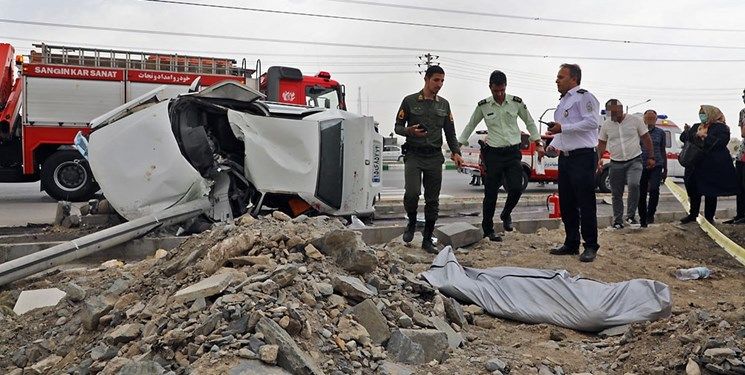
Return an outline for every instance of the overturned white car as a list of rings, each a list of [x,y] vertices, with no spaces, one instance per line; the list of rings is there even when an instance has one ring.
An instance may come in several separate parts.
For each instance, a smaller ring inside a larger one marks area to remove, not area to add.
[[[293,216],[302,213],[369,216],[373,214],[373,205],[381,187],[381,163],[382,137],[375,131],[373,119],[342,111],[264,102],[262,94],[240,83],[225,81],[198,92],[185,94],[172,99],[166,97],[162,88],[154,90],[92,121],[88,147],[88,157],[93,174],[105,195],[117,212],[129,220],[160,211],[179,204],[209,196],[212,203],[211,216],[218,221],[240,216],[250,210],[255,214],[264,206],[280,209]]]

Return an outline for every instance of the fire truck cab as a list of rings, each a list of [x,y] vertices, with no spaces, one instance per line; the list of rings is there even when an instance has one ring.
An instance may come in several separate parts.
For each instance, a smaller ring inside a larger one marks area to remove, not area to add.
[[[272,66],[260,77],[260,91],[267,96],[267,101],[304,105],[321,108],[346,110],[344,86],[331,79],[330,73],[323,71],[314,76],[304,76],[300,70],[296,68],[277,66]]]

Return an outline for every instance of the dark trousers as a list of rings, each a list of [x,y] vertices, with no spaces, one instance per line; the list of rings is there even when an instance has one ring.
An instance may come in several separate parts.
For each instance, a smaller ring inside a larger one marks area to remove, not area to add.
[[[403,202],[406,213],[409,218],[416,217],[419,198],[423,184],[424,187],[425,212],[425,221],[434,223],[437,220],[439,211],[439,197],[441,188],[442,176],[442,165],[444,162],[444,157],[442,153],[428,154],[422,154],[410,153],[404,156],[404,164],[405,190]]]
[[[736,170],[736,176],[738,184],[738,192],[736,198],[736,218],[745,218],[745,163],[741,161],[737,161],[735,164]]]
[[[580,244],[580,229],[585,248],[598,248],[597,210],[595,192],[595,173],[597,161],[596,153],[592,147],[566,155],[561,154],[558,161],[559,175],[558,183],[560,200],[560,208],[566,234],[564,245],[576,250]]]
[[[660,188],[663,166],[656,166],[651,169],[643,169],[640,181],[640,193],[639,197],[638,210],[640,218],[640,222],[644,224],[648,223],[649,218],[654,218],[659,200]],[[649,196],[649,200],[647,202],[647,196]]]
[[[522,178],[521,155],[518,147],[514,147],[506,150],[502,150],[486,146],[482,150],[482,152],[486,175],[483,179],[484,183],[484,198],[482,206],[483,215],[482,222],[482,228],[485,235],[488,235],[494,232],[493,221],[500,186],[504,184],[508,196],[502,211],[502,216],[510,215],[517,204],[522,193]]]
[[[689,199],[690,206],[689,215],[698,216],[700,210],[702,195],[699,191],[695,179],[691,176],[687,176],[684,180],[685,186]],[[717,196],[705,196],[704,199],[705,206],[704,211],[704,216],[709,222],[713,221],[715,215],[717,204]]]

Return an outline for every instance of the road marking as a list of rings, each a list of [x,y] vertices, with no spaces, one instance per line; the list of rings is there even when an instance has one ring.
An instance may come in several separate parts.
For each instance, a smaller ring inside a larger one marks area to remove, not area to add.
[[[713,240],[739,262],[745,266],[745,250],[741,246],[734,242],[723,234],[713,225],[706,220],[700,213],[697,218],[697,222],[699,225],[709,236]],[[674,183],[669,180],[671,179],[666,179],[665,184],[668,188],[683,206],[688,213],[690,206],[689,199],[685,190]]]

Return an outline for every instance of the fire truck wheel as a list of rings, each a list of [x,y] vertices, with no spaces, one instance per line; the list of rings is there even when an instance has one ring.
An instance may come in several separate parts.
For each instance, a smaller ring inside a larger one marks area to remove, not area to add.
[[[605,168],[598,178],[597,185],[599,189],[600,192],[605,193],[609,193],[611,192],[610,185],[609,172],[609,168]]]
[[[42,165],[40,177],[42,188],[53,198],[57,200],[76,201],[88,201],[99,188],[95,182],[87,161],[76,150],[62,150],[54,153],[47,158]]]
[[[521,177],[522,177],[521,186],[521,191],[524,192],[527,188],[529,181],[529,176],[527,172],[523,169]],[[507,180],[503,178],[502,186],[507,186]]]

